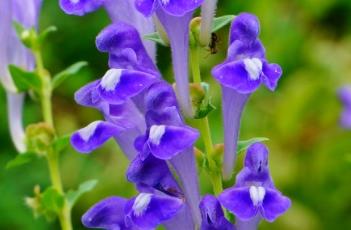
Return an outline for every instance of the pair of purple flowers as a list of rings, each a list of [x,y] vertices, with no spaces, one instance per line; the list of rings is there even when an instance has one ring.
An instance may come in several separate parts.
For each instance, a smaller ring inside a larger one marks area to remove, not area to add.
[[[273,221],[290,207],[290,200],[282,195],[274,186],[268,168],[268,151],[263,144],[257,143],[250,146],[245,159],[245,166],[237,176],[235,186],[225,190],[217,197],[210,195],[200,197],[198,179],[193,150],[194,145],[199,135],[198,131],[186,125],[182,113],[191,116],[189,93],[188,64],[189,23],[193,12],[204,1],[196,0],[124,0],[131,14],[138,15],[132,6],[147,17],[155,13],[166,31],[171,45],[176,84],[176,94],[170,85],[161,79],[161,75],[153,61],[155,57],[148,44],[142,41],[139,35],[144,33],[138,29],[136,21],[119,18],[98,35],[96,42],[98,50],[109,53],[109,64],[110,68],[102,78],[85,86],[78,91],[75,98],[79,104],[99,109],[105,117],[105,121],[96,121],[72,135],[71,142],[79,152],[89,153],[111,138],[115,139],[127,157],[131,162],[125,177],[135,185],[140,194],[132,198],[110,197],[93,206],[82,218],[83,224],[90,228],[119,229],[154,229],[162,223],[167,229],[234,229],[248,229],[256,227],[261,218]],[[260,24],[255,16],[245,13],[237,16],[231,25],[230,42],[227,60],[213,69],[213,75],[222,86],[225,135],[224,177],[229,178],[233,170],[241,112],[250,94],[258,88],[261,83],[274,90],[281,75],[280,66],[266,62],[264,49],[258,37]],[[81,15],[104,6],[111,12],[112,1],[108,0],[61,0],[61,7],[68,13]],[[225,218],[222,206],[235,215],[237,219],[236,227]]]

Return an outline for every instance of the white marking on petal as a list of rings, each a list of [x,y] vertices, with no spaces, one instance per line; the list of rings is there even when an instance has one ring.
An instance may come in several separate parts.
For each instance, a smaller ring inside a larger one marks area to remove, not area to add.
[[[136,198],[132,207],[132,208],[134,212],[135,216],[140,216],[146,211],[149,204],[151,200],[152,194],[146,193],[140,193]]]
[[[250,80],[257,80],[259,77],[262,71],[262,65],[263,65],[260,59],[256,58],[245,58],[243,61],[245,66],[245,70],[247,71]]]
[[[170,1],[171,0],[161,0],[161,3],[164,5],[168,5]]]
[[[101,122],[102,121],[97,121],[93,122],[86,127],[80,130],[79,133],[80,136],[84,141],[88,141],[94,133],[97,127]]]
[[[265,188],[260,186],[259,187],[253,186],[252,185],[249,189],[250,195],[250,197],[252,201],[254,206],[256,206],[261,203],[262,203],[263,200],[265,196]]]
[[[107,91],[113,91],[118,83],[119,83],[122,73],[122,69],[111,69],[106,72],[106,73],[103,77],[100,84],[103,89]]]
[[[152,125],[150,129],[149,138],[150,142],[156,145],[159,145],[161,140],[165,132],[165,125]]]
[[[76,4],[80,2],[80,0],[69,0],[72,2],[70,3]]]

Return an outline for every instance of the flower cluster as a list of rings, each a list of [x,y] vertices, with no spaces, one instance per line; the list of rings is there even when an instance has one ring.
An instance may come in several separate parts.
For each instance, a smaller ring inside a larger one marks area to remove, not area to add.
[[[155,14],[167,33],[172,51],[173,65],[176,83],[175,90],[168,83],[164,81],[154,62],[155,58],[141,38],[143,31],[138,29],[138,18],[130,22],[120,18],[107,27],[97,36],[96,43],[98,49],[109,54],[109,69],[102,78],[86,85],[75,93],[77,103],[100,110],[104,117],[105,121],[96,121],[74,133],[71,138],[71,143],[78,152],[89,153],[99,147],[109,139],[114,138],[130,162],[126,175],[128,181],[134,183],[139,194],[131,198],[109,197],[96,204],[85,213],[82,219],[83,224],[89,228],[120,229],[154,229],[161,224],[168,229],[215,229],[219,230],[234,229],[248,229],[248,226],[256,226],[262,218],[271,222],[289,208],[290,200],[284,196],[274,187],[268,168],[268,149],[261,143],[256,143],[250,146],[247,152],[244,167],[237,176],[235,185],[219,194],[200,197],[198,177],[194,152],[194,145],[200,134],[198,130],[186,125],[184,117],[193,115],[190,105],[188,70],[189,24],[194,10],[202,4],[202,0],[135,0],[133,7],[147,17]],[[269,64],[265,57],[265,51],[261,42],[258,38],[259,26],[257,18],[253,15],[245,13],[237,16],[232,23],[230,34],[230,43],[227,60],[213,69],[213,76],[222,85],[225,134],[224,149],[224,179],[230,178],[234,164],[241,112],[250,94],[258,88],[261,83],[274,90],[282,72],[278,64]],[[119,1],[99,0],[61,0],[61,6],[66,13],[82,15],[104,5],[117,10]],[[235,225],[227,219],[221,207],[234,214],[237,220]],[[139,13],[129,7],[131,14]]]

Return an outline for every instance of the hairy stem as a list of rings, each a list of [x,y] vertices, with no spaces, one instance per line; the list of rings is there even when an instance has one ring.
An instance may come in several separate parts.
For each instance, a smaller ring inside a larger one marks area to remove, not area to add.
[[[34,50],[33,52],[36,60],[37,68],[37,72],[40,78],[42,85],[40,94],[40,98],[42,109],[43,117],[44,121],[48,124],[54,129],[53,117],[52,112],[52,103],[51,99],[52,93],[51,79],[44,67],[42,58],[40,50]],[[50,174],[50,177],[53,188],[57,190],[64,197],[64,191],[63,189],[61,175],[59,167],[59,159],[58,154],[52,147],[47,151],[46,157]],[[68,203],[67,199],[64,199],[64,204],[63,208],[59,211],[58,216],[62,230],[72,230],[71,215],[71,209]]]
[[[208,172],[215,196],[221,193],[223,189],[221,173],[217,166],[215,161],[212,159],[211,155],[213,152],[213,145],[210,128],[209,122],[207,117],[198,120],[197,125],[204,143],[205,149],[205,156],[209,166],[210,172]],[[193,82],[200,84],[201,82],[201,77],[199,57],[200,47],[196,45],[190,49],[191,71],[192,69]]]

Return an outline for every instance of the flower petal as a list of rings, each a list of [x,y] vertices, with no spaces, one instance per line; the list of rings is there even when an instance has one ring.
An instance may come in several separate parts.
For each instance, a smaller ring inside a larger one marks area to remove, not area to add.
[[[176,215],[180,211],[184,204],[182,200],[177,198],[165,195],[158,195],[147,193],[141,193],[135,198],[129,201],[126,206],[125,211],[127,215],[126,219],[127,223],[133,224],[143,229],[154,228],[163,222],[170,219]]]
[[[149,186],[160,191],[173,196],[178,196],[181,192],[179,187],[173,177],[170,171],[166,162],[162,160],[158,159],[151,155],[150,155],[145,159],[143,161],[139,155],[130,163],[126,174],[129,181],[139,185],[139,184]]]
[[[79,130],[72,135],[71,139],[71,143],[75,149],[79,152],[84,153],[89,153],[99,147],[108,140],[108,139],[117,134],[121,131],[121,129],[109,122],[99,121],[95,121],[84,128]]]
[[[147,111],[148,110],[155,110],[159,111],[165,109],[163,108],[177,106],[177,102],[175,94],[172,87],[167,83],[163,81],[161,81],[161,82],[153,84],[148,90],[145,96],[145,102]]]
[[[201,230],[232,230],[235,228],[234,227],[230,222],[225,219],[223,211],[219,202],[213,195],[207,195],[205,196],[204,196],[200,203],[199,207],[201,211],[202,219]]]
[[[131,69],[143,71],[155,75],[160,75],[155,65],[152,60],[147,53],[144,47],[141,39],[137,30],[132,26],[123,22],[119,21],[106,27],[96,38],[96,45],[98,49],[102,52],[108,52],[110,57],[109,66],[113,68],[118,68]]]
[[[153,83],[156,78],[152,75],[139,71],[119,69],[111,69],[106,72],[99,85],[98,90],[101,97],[108,102],[114,104],[119,104],[124,103],[128,99],[137,95],[140,93]]]
[[[135,0],[135,5],[136,9],[146,17],[147,17],[151,16],[154,11],[156,6],[157,6],[157,0]]]
[[[173,126],[157,125],[153,125],[150,129],[147,143],[149,147],[152,154],[156,157],[161,159],[166,160],[170,159],[184,150],[192,146],[195,142],[199,135],[198,131],[192,128],[185,126]]]
[[[125,215],[124,210],[125,205],[127,204],[127,200],[123,198],[117,197],[109,197],[99,202],[89,209],[82,217],[82,222],[85,227],[90,228],[116,229],[121,229],[125,230],[130,229],[125,226],[124,219]]]
[[[230,44],[234,42],[232,41],[239,40],[246,42],[254,41],[258,37],[260,30],[260,26],[258,18],[255,15],[247,13],[242,13],[235,17],[235,18],[232,23],[230,31]]]
[[[345,109],[341,114],[340,121],[341,126],[347,129],[351,129],[351,108],[349,108]]]
[[[88,107],[99,108],[100,106],[101,99],[97,91],[97,88],[100,82],[100,80],[96,80],[84,86],[77,91],[74,96],[76,102],[81,105]]]
[[[225,190],[219,195],[218,199],[223,206],[231,212],[238,218],[242,220],[248,220],[254,217],[258,213],[258,209],[254,206],[250,197],[249,187],[245,187],[243,188],[230,188]]]
[[[261,69],[259,65],[254,62],[253,64],[249,61],[251,63],[245,64],[244,60],[253,60],[251,59],[246,59],[238,61],[222,64],[217,66],[211,71],[216,80],[226,87],[231,88],[242,94],[246,94],[251,93],[256,90],[259,86],[261,81],[260,79],[261,73]],[[258,59],[252,59],[255,60],[260,60]]]
[[[262,205],[261,211],[262,217],[266,219],[267,221],[272,222],[279,216],[281,215],[288,210],[291,205],[291,203],[290,199],[284,196],[278,191],[274,189],[270,189],[266,188],[266,192]]]
[[[282,70],[280,66],[277,64],[269,64],[266,62],[264,62],[263,65],[263,70],[262,70],[264,75],[263,80],[264,84],[266,85],[269,90],[274,91],[277,86],[279,80],[282,74]]]
[[[71,14],[81,16],[87,13],[89,13],[96,10],[103,5],[104,1],[105,0],[60,0],[60,6],[63,11],[67,14]]]
[[[182,16],[189,12],[193,11],[200,6],[203,2],[203,0],[159,0],[159,3],[162,8],[169,14],[175,16]]]
[[[240,40],[236,40],[231,43],[228,49],[227,58],[226,62],[236,61],[245,58],[245,57],[250,58],[254,58],[265,59],[265,49],[262,44],[260,40],[257,39],[253,42],[248,43]]]

